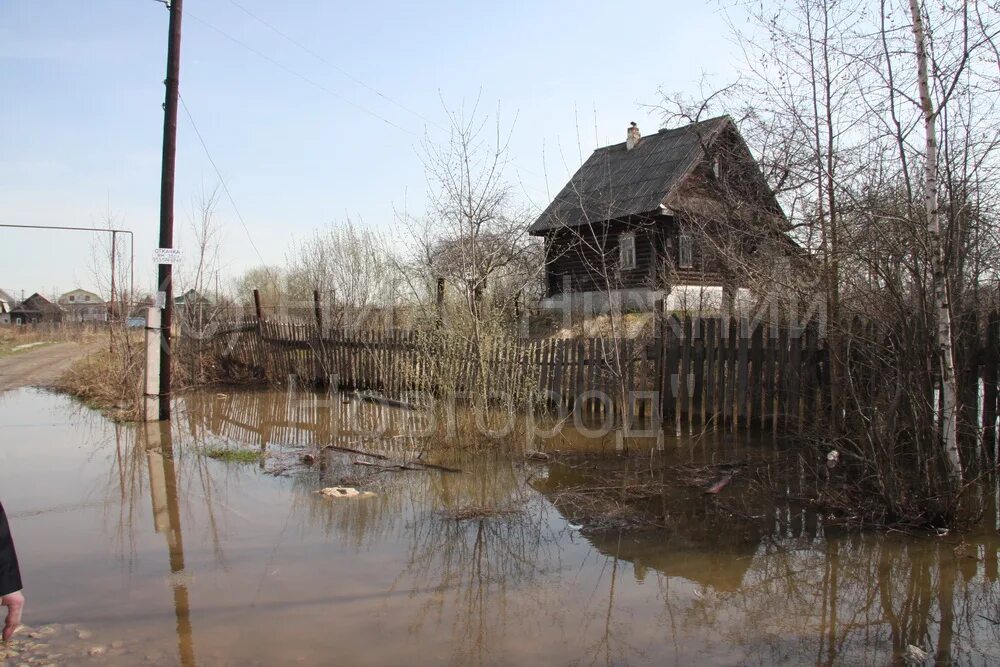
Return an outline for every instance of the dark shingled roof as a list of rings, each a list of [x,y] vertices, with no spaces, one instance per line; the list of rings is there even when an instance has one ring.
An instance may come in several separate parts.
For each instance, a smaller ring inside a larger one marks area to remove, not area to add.
[[[61,307],[53,303],[38,293],[34,293],[17,306],[12,312],[27,313],[59,313],[63,311]]]
[[[552,229],[655,212],[702,157],[702,142],[707,143],[723,128],[733,120],[727,115],[672,129],[661,130],[655,134],[642,137],[637,147],[629,152],[624,142],[597,149],[531,226],[529,232],[536,235]]]

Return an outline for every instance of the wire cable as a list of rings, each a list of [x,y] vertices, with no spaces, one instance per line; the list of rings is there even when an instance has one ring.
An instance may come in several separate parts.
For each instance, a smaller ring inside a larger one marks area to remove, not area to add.
[[[359,78],[336,63],[329,60],[278,28],[261,17],[257,15],[235,0],[229,0],[232,4],[251,18],[260,23],[279,36],[314,58],[331,67],[347,78],[388,102],[420,119],[426,123],[444,131],[447,128],[428,118],[419,112],[405,105]]]
[[[262,267],[267,264],[253,240],[248,227],[233,197],[227,184],[210,152],[206,143],[195,122],[193,117],[182,96],[178,95],[179,99],[187,117],[190,122],[201,145],[219,180],[221,185],[243,228],[246,234],[248,241],[260,260]]]
[[[289,74],[324,92],[345,104],[409,135],[416,136],[415,133],[399,125],[379,114],[332,90],[326,86],[302,74],[278,61],[259,50],[208,22],[189,12],[185,12],[185,16],[194,20],[254,54]]]

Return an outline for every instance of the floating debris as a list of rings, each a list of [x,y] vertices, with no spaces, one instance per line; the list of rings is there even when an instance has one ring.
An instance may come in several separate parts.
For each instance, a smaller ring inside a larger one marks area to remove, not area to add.
[[[706,494],[718,494],[731,482],[737,471],[733,471],[720,478],[705,491]]]
[[[326,487],[317,492],[325,497],[340,498],[362,498],[375,496],[374,492],[366,491],[360,491],[351,487]]]
[[[826,457],[826,464],[828,468],[832,468],[836,467],[839,462],[840,458],[839,451],[835,450],[831,450]]]
[[[921,665],[925,663],[929,657],[929,653],[921,648],[911,644],[910,643],[902,653],[902,658],[905,663],[909,665]]]
[[[522,514],[523,510],[517,508],[471,505],[469,506],[440,510],[436,513],[446,520],[459,521],[489,518],[506,517]]]

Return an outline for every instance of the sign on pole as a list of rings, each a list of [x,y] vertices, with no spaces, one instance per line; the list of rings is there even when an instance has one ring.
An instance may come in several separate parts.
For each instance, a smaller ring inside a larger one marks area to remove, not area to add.
[[[165,264],[172,265],[181,263],[182,257],[182,250],[178,248],[154,248],[153,253],[153,260],[155,264]]]

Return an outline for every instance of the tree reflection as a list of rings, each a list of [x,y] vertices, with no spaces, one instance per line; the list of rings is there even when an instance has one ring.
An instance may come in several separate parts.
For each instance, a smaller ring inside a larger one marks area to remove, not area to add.
[[[419,614],[411,623],[410,631],[418,634],[429,621],[451,618],[453,663],[488,662],[492,643],[504,639],[513,605],[507,594],[514,590],[524,592],[537,586],[540,575],[553,555],[554,537],[536,500],[525,496],[522,471],[494,460],[476,466],[465,475],[440,480],[417,491],[425,497],[416,499],[422,510],[416,515],[409,533],[408,560],[396,583],[408,582],[418,592],[428,594]],[[474,515],[481,509],[482,515],[459,520],[444,511],[471,508]],[[491,515],[490,508],[507,511],[502,514]]]
[[[754,508],[753,514],[767,519],[755,530],[746,517],[709,497],[668,488],[659,502],[636,502],[635,511],[652,513],[657,521],[669,518],[661,529],[632,532],[626,541],[618,531],[584,529],[588,541],[602,554],[631,563],[637,582],[648,578],[651,570],[657,579],[666,611],[662,623],[684,642],[708,632],[727,646],[738,647],[745,661],[766,664],[883,664],[888,660],[901,664],[909,645],[929,652],[938,664],[996,661],[1000,638],[995,563],[999,544],[994,530],[961,537],[848,532],[826,526],[821,516],[790,504]],[[535,484],[568,518],[579,519],[579,507],[562,503],[561,489],[578,488],[583,482],[597,488],[601,475],[588,468],[552,464],[545,479]],[[677,582],[694,584],[693,595],[678,592]]]
[[[565,522],[580,517],[558,497],[561,488],[589,483],[587,469],[551,464],[529,484],[530,470],[510,458],[480,454],[447,461],[463,469],[462,475],[433,471],[384,473],[367,480],[378,496],[362,502],[332,502],[316,495],[316,489],[360,473],[353,455],[326,450],[314,467],[293,470],[291,509],[301,530],[336,535],[361,557],[382,543],[403,554],[400,571],[387,591],[380,591],[385,613],[394,613],[402,592],[417,605],[406,619],[410,637],[445,635],[452,664],[493,663],[523,634],[544,626],[550,634],[530,641],[560,642],[559,629],[573,637],[565,647],[564,663],[615,664],[692,660],[765,664],[899,664],[909,645],[929,651],[938,663],[991,663],[1000,660],[996,531],[943,537],[847,532],[828,526],[823,517],[790,502],[765,504],[736,482],[718,497],[706,496],[701,489],[670,490],[637,503],[657,530],[569,532]],[[402,459],[420,447],[390,427],[383,436],[372,435],[398,412],[371,406],[355,407],[324,395],[311,397],[253,393],[223,397],[201,395],[185,400],[185,433],[199,442],[222,438],[281,452],[316,451],[338,442]],[[198,481],[206,495],[224,487],[225,474],[182,462],[182,473]],[[562,558],[576,547],[581,533],[589,550],[586,560],[572,576],[562,575]],[[517,510],[456,520],[440,511],[471,508]],[[713,443],[703,442],[700,457],[724,459]],[[127,479],[128,461],[116,476]],[[788,480],[791,496],[798,481]]]

